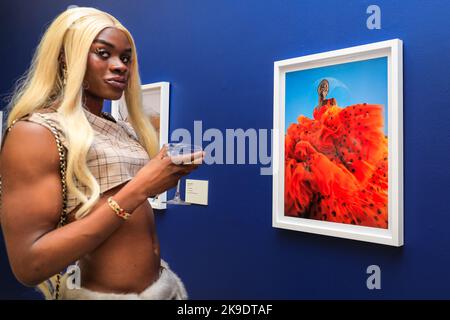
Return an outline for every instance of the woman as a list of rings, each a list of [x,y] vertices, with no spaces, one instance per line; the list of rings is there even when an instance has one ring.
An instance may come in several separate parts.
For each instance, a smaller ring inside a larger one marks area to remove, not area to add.
[[[325,79],[320,82],[318,88],[319,102],[313,113],[313,119],[300,115],[297,123],[290,124],[285,139],[285,214],[290,216],[379,228],[388,229],[388,212],[387,208],[388,192],[388,141],[382,130],[383,126],[382,106],[363,103],[342,108],[338,106],[335,98],[326,99],[329,89],[329,82]]]
[[[146,199],[176,185],[179,178],[195,169],[198,165],[174,165],[163,149],[158,152],[155,131],[142,109],[136,50],[132,36],[118,20],[108,14],[92,8],[74,8],[66,11],[57,17],[49,27],[39,45],[27,76],[11,101],[12,108],[8,120],[9,131],[3,142],[0,163],[2,182],[2,201],[1,222],[11,267],[18,280],[28,286],[36,286],[77,261],[81,272],[81,289],[72,289],[63,278],[59,280],[53,298],[78,299],[186,299],[187,295],[179,278],[161,261],[152,208]],[[116,100],[125,95],[131,125],[114,119],[102,111],[103,99]],[[67,187],[67,224],[61,228],[57,226],[65,206],[63,201],[64,191],[60,174],[60,158],[52,132],[56,132],[65,151],[67,166],[65,176]],[[202,159],[203,153],[194,156]]]

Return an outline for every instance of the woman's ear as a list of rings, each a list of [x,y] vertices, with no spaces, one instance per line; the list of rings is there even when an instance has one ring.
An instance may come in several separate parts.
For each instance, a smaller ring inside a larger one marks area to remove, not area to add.
[[[67,80],[67,67],[66,62],[64,49],[61,49],[58,59],[59,63],[59,69],[60,77],[62,78],[62,82],[63,86],[66,86]]]
[[[63,70],[67,69],[65,55],[64,49],[61,49],[58,59],[60,65]]]

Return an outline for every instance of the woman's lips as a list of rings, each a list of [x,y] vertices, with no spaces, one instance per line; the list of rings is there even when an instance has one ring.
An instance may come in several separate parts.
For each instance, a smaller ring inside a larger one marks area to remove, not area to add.
[[[124,90],[126,88],[127,84],[125,82],[121,82],[113,80],[105,80],[105,82],[115,88],[120,90]]]

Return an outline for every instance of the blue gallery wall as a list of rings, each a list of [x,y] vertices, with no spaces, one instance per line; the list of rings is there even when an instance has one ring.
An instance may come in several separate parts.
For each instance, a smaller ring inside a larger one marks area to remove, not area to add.
[[[395,38],[403,39],[404,45],[404,177],[405,246],[398,248],[271,228],[272,176],[260,176],[260,165],[207,165],[192,174],[192,178],[210,180],[209,206],[172,207],[156,215],[163,256],[182,277],[193,299],[288,299],[345,298],[381,299],[400,298],[450,298],[450,215],[448,200],[450,175],[450,128],[449,54],[450,50],[450,2],[446,0],[383,1],[299,0],[244,0],[84,1],[16,0],[0,3],[0,22],[2,75],[0,85],[0,95],[8,94],[15,80],[25,71],[44,28],[55,16],[70,4],[93,6],[113,13],[133,34],[137,43],[143,83],[166,81],[171,82],[170,129],[185,128],[193,131],[194,120],[203,120],[203,129],[216,128],[221,130],[239,128],[271,129],[273,119],[273,61]],[[0,247],[0,298],[35,298],[33,291],[18,285],[9,270],[3,242]],[[366,26],[366,8],[373,3],[381,6],[382,30],[369,30]],[[381,268],[381,290],[368,290],[366,286],[366,268],[373,263]]]

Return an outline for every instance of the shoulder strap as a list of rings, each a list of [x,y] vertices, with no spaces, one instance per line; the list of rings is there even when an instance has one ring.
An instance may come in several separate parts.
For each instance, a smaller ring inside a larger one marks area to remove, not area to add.
[[[44,116],[42,116],[46,122],[50,127],[53,134],[55,138],[57,146],[60,162],[60,172],[62,191],[62,201],[63,199],[62,211],[59,222],[58,227],[64,226],[67,221],[67,207],[68,203],[67,196],[66,173],[66,153],[65,149],[62,144],[60,138],[58,131],[54,124],[50,121]]]
[[[43,115],[42,117],[51,129],[51,131],[55,137],[56,142],[60,161],[60,173],[62,189],[62,197],[63,201],[62,210],[58,227],[61,227],[65,225],[67,221],[67,197],[66,174],[66,153],[64,148],[62,145],[58,131],[54,124],[50,121]],[[61,273],[57,273],[55,279],[55,285],[53,294],[53,298],[56,300],[61,299],[60,295],[61,277],[62,279]]]
[[[66,152],[61,142],[57,128],[44,116],[42,118],[44,119],[51,129],[50,131],[52,132],[55,138],[59,155],[61,184],[62,186],[62,198],[63,202],[61,215],[59,220],[58,227],[65,225],[67,221],[67,197],[66,174]],[[3,137],[2,146],[6,137],[6,135],[18,121],[22,119],[27,116],[25,116],[19,119],[15,119],[11,124],[5,131],[5,137]],[[0,200],[1,198],[1,177],[0,175]]]
[[[60,173],[62,189],[62,198],[63,204],[59,222],[58,227],[64,226],[67,221],[67,197],[66,174],[66,152],[61,142],[57,128],[43,115],[44,122],[45,121],[51,129],[56,141],[59,156],[60,168]],[[60,297],[60,292],[61,274],[59,273],[55,275],[55,285],[53,290],[48,291],[42,288],[46,288],[45,282],[37,287],[41,289],[41,292],[47,292],[46,299],[54,299],[58,300]],[[5,132],[5,134],[11,130],[15,123],[23,118],[19,119],[15,119],[7,129]],[[1,177],[0,175],[0,201],[1,199]],[[1,145],[3,147],[3,140]]]

